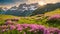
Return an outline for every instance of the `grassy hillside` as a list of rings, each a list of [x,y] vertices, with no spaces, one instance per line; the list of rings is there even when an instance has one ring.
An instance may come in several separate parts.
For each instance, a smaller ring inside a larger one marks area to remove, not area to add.
[[[0,24],[4,23],[6,19],[11,19],[18,18],[20,17],[9,15],[0,15]]]
[[[56,9],[56,10],[49,12],[45,13],[45,15],[51,16],[56,14],[60,14],[60,9]]]
[[[18,19],[20,21],[17,21],[17,23],[24,24],[24,23],[27,24],[25,23],[30,24],[38,24],[45,25],[47,28],[49,26],[50,28],[50,25],[46,23],[48,16],[47,18],[47,14],[49,16],[51,16],[55,14],[60,14],[60,9],[56,9],[56,10],[50,12],[44,13],[46,14],[41,14],[29,17],[20,17],[8,15],[0,15],[0,24],[6,23],[5,22],[5,20],[8,19]],[[59,28],[60,26],[59,25],[55,25]]]

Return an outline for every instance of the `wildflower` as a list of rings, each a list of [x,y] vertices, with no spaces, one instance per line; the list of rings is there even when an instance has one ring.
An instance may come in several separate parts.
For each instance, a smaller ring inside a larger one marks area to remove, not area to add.
[[[55,14],[57,15],[54,15],[48,18],[48,20],[55,19],[60,19],[60,14]]]
[[[55,33],[58,29],[59,28],[48,28],[47,30],[51,33]]]
[[[44,34],[50,34],[50,31],[48,30],[46,30]]]
[[[42,25],[40,25],[39,28],[39,30],[42,30],[47,29]]]
[[[18,27],[17,29],[18,31],[22,31],[24,29],[22,27]]]
[[[4,25],[2,25],[1,28],[4,29],[8,28],[8,26]]]
[[[6,30],[7,29],[2,29],[2,32],[5,32]]]
[[[13,30],[17,28],[13,25],[10,25],[10,29]]]
[[[16,25],[18,31],[22,31],[23,29],[23,27],[19,24]]]
[[[33,30],[39,29],[37,28],[39,27],[35,24],[31,24],[29,27]]]
[[[9,24],[13,24],[12,21],[8,21],[4,24],[8,25]]]
[[[28,28],[29,24],[23,24],[21,25],[25,28]]]
[[[21,24],[16,24],[16,28],[17,27],[21,26]]]
[[[58,29],[59,30],[55,30],[54,33],[60,34],[60,30]]]
[[[60,34],[60,30],[59,29],[58,34]]]

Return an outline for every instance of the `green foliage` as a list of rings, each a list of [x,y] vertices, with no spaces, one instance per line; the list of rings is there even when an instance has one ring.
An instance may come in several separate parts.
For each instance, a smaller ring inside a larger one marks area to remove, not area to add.
[[[10,31],[1,32],[1,34],[23,34],[23,32],[20,32],[16,30],[8,30]]]
[[[53,20],[48,20],[47,22],[50,26],[54,26],[55,27],[60,26],[60,21],[59,20],[55,20],[51,19]]]

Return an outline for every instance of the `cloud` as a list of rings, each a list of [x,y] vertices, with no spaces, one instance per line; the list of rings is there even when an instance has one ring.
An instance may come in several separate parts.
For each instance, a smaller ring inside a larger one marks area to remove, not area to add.
[[[7,5],[11,4],[22,3],[26,2],[31,3],[37,2],[40,1],[51,2],[49,3],[54,2],[60,2],[60,0],[0,0],[0,5]]]
[[[48,3],[53,3],[60,2],[60,0],[44,0]]]
[[[50,3],[54,2],[52,3],[56,2],[60,2],[60,0],[0,0],[0,6],[7,7],[15,6],[16,5],[17,6],[21,3],[26,3],[24,2],[29,3],[35,3],[40,1],[48,3]]]

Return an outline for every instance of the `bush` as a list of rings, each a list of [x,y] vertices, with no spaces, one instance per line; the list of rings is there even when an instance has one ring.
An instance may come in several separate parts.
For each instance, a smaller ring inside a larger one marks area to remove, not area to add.
[[[54,15],[48,18],[47,23],[51,25],[56,26],[60,25],[60,14],[55,14],[57,15]]]

